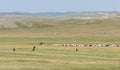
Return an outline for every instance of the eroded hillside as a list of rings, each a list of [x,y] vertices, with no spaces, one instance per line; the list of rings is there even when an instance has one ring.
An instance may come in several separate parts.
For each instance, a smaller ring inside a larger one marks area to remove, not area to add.
[[[34,36],[32,35],[49,36],[55,36],[53,35],[58,36],[60,35],[65,36],[79,36],[83,34],[84,35],[89,34],[93,35],[94,34],[120,34],[120,18],[119,14],[114,14],[108,15],[108,14],[100,17],[100,18],[77,18],[72,17],[73,15],[73,14],[68,15],[67,13],[67,17],[70,16],[68,17],[70,18],[66,18],[66,16],[63,16],[63,15],[59,17],[57,16],[56,18],[50,17],[52,18],[45,18],[38,16],[22,15],[8,15],[0,16],[0,35],[30,35]],[[83,15],[85,16],[89,13],[85,14]],[[74,14],[75,17],[77,15],[75,14]],[[98,14],[93,14],[95,15],[97,15]],[[78,17],[80,14],[77,16]],[[93,13],[90,16],[91,17],[91,16]],[[86,16],[88,17],[88,16],[90,15]]]

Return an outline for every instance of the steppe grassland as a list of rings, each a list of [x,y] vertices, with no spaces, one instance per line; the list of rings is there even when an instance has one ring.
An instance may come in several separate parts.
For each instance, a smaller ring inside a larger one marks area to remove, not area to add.
[[[68,21],[63,21],[58,23],[57,21],[53,22],[44,22],[45,23],[50,24],[48,23],[53,23],[52,26],[51,25],[46,27],[47,26],[43,24],[42,27],[35,23],[36,25],[32,28],[26,28],[26,26],[20,25],[19,24],[20,28],[16,29],[6,29],[4,28],[0,29],[0,70],[119,70],[120,68],[120,47],[57,47],[52,45],[52,44],[61,43],[107,43],[109,44],[114,43],[118,43],[120,42],[120,38],[119,23],[116,23],[120,21],[118,20],[114,20],[116,21],[110,20],[106,20],[96,21],[93,23],[89,21],[84,23],[87,23],[85,24],[80,24],[76,22],[81,22],[81,19],[80,21],[72,20],[68,20],[70,21],[70,25],[68,25]],[[43,46],[38,45],[39,42],[43,42],[47,45]],[[36,46],[36,51],[32,51],[32,49],[35,44]],[[16,48],[16,51],[13,51],[13,48]],[[75,51],[76,48],[78,48],[78,52]],[[73,24],[73,21],[77,23]],[[38,25],[38,28],[36,26]],[[60,24],[63,23],[65,24]]]
[[[75,51],[76,47],[62,47],[44,46],[37,46],[36,52],[35,50],[33,53],[32,48],[32,46],[30,45],[14,45],[10,44],[12,45],[1,45],[0,48],[1,48],[0,53],[0,69],[3,70],[9,69],[12,70],[46,70],[65,70],[102,70],[119,70],[120,66],[120,57],[119,52],[120,54],[120,48],[118,47],[84,47],[78,47],[79,51],[77,52]],[[13,45],[16,49],[16,51],[12,51]]]
[[[115,70],[119,70],[120,66],[120,57],[119,52],[120,54],[120,49],[119,47],[60,47],[52,46],[51,44],[55,43],[59,43],[64,42],[64,40],[69,42],[72,43],[71,41],[77,40],[74,37],[73,39],[67,38],[36,38],[18,37],[1,37],[0,40],[0,69],[3,70],[9,69],[12,70],[49,70]],[[43,41],[48,44],[46,46],[42,46],[38,45],[37,44],[42,41]],[[37,46],[36,51],[32,51],[32,47],[35,45]],[[79,51],[77,52],[76,53],[75,49],[78,48]],[[13,51],[13,48],[16,48],[16,51]],[[79,40],[77,41],[82,41],[80,40]]]

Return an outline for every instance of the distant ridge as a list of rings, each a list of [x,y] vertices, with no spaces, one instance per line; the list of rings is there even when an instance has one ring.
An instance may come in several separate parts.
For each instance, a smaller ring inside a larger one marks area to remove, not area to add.
[[[80,27],[84,24],[86,26],[88,26],[88,24],[92,24],[89,26],[92,26],[94,24],[99,26],[102,23],[108,24],[108,27],[110,23],[111,24],[116,27],[119,23],[120,16],[120,12],[113,11],[109,12],[100,11],[88,12],[49,12],[35,13],[21,12],[15,11],[17,12],[6,12],[0,13],[0,27],[1,29],[6,28],[18,28],[22,29],[31,28],[44,28],[48,29],[46,28],[51,28],[55,29],[60,27],[60,28],[66,26],[66,29],[68,25],[73,26],[74,26],[79,29],[80,28],[75,26],[80,26]],[[117,23],[117,24],[113,24],[116,23]],[[64,26],[59,26],[62,25]]]
[[[74,13],[76,12],[47,12],[35,13],[23,12],[15,11],[17,12],[0,12],[0,15],[4,16],[5,15],[25,15],[38,16],[60,16]]]
[[[109,12],[105,11],[100,11],[86,12],[44,12],[36,13],[22,12],[17,11],[13,12],[0,12],[0,16],[9,16],[7,15],[11,16],[15,15],[13,16],[34,16],[48,18],[48,17],[51,18],[61,17],[64,18],[80,18],[78,19],[83,18],[99,18],[103,17],[107,15],[107,16],[110,15],[119,15],[120,13],[120,12],[114,11],[109,11],[111,12],[107,11]]]

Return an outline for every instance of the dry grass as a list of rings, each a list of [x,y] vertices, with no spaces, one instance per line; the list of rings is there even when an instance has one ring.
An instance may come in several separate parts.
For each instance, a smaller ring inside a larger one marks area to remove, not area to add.
[[[102,70],[119,70],[120,66],[120,57],[119,52],[120,54],[120,48],[118,47],[90,47],[92,48],[86,47],[78,47],[79,51],[77,52],[75,51],[76,47],[61,47],[43,46],[37,46],[36,52],[35,50],[33,53],[32,49],[32,45],[14,45],[10,44],[6,45],[2,44],[0,46],[0,70],[19,70],[62,70],[60,69],[65,70]],[[12,48],[16,48],[16,51],[12,51]]]
[[[120,27],[119,20],[120,19],[112,19],[92,20],[80,20],[71,19],[69,20],[61,20],[57,21],[53,20],[45,21],[32,21],[32,24],[34,24],[34,27],[30,28],[25,28],[26,26],[25,24],[24,26],[20,24],[18,25],[22,28],[12,28],[14,29],[4,28],[0,29],[0,70],[119,70],[120,68],[120,48],[118,47],[59,47],[49,46],[49,45],[59,43],[111,43],[115,43],[119,44],[120,40],[120,32],[119,25]],[[48,45],[47,46],[39,46],[38,44],[39,42],[43,42]],[[37,49],[33,53],[32,48],[35,45],[37,45]],[[16,51],[13,51],[13,48],[16,48]],[[78,48],[78,52],[75,51],[76,48]]]

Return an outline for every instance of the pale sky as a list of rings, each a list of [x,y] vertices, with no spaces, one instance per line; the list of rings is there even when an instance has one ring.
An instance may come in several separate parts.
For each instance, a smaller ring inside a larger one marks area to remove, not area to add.
[[[0,0],[0,12],[12,12],[16,11],[27,12],[76,12],[91,11],[120,11],[120,0]]]

